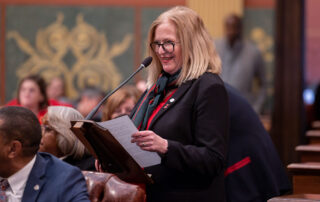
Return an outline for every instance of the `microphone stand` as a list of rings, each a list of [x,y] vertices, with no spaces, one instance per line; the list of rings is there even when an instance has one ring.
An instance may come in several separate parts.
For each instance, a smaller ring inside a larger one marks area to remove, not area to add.
[[[134,76],[140,71],[144,68],[148,66],[151,62],[152,61],[152,57],[149,57],[144,60],[144,61],[136,71],[129,77],[124,81],[115,89],[106,95],[95,107],[85,118],[85,120],[89,120],[93,117],[104,102],[115,92],[124,85]],[[151,61],[148,61],[149,60]],[[148,62],[145,62],[146,61]],[[144,64],[145,63],[147,64]]]

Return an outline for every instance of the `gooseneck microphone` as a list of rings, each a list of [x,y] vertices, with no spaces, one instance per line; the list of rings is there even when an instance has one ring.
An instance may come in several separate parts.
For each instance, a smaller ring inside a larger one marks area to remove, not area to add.
[[[88,120],[92,119],[92,118],[104,102],[114,93],[120,88],[124,85],[134,76],[140,71],[144,68],[145,68],[150,65],[152,61],[152,57],[148,56],[150,57],[145,58],[137,70],[129,77],[124,81],[115,89],[104,97],[96,106],[86,117],[85,119]]]

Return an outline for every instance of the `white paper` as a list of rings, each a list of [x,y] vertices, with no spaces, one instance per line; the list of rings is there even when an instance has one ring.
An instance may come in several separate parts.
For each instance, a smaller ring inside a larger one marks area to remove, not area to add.
[[[109,130],[110,132],[115,138],[124,148],[141,167],[148,167],[154,165],[160,164],[161,160],[160,156],[155,152],[151,152],[143,150],[134,143],[131,143],[131,135],[136,132],[138,131],[138,130],[128,116],[123,116],[107,121],[103,122],[99,122],[98,124],[105,128]]]

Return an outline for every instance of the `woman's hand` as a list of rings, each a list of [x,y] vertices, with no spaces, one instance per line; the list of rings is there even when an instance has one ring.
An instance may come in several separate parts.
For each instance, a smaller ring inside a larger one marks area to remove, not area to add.
[[[154,151],[163,154],[167,152],[168,146],[168,142],[167,140],[162,138],[156,134],[152,131],[148,130],[144,131],[139,131],[133,134],[131,142],[134,143],[135,143],[142,149],[148,151]]]
[[[100,162],[96,159],[95,162],[95,167],[98,172],[103,172]]]

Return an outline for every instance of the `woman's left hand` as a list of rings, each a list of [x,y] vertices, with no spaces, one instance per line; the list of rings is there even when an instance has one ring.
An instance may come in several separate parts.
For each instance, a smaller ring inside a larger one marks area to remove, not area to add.
[[[139,131],[133,134],[131,142],[134,143],[135,143],[142,149],[148,151],[152,151],[157,152],[163,154],[167,152],[168,146],[168,142],[167,140],[162,138],[152,131],[148,130],[144,130],[146,131]]]
[[[96,158],[95,163],[95,169],[99,172],[104,172],[100,163]]]

